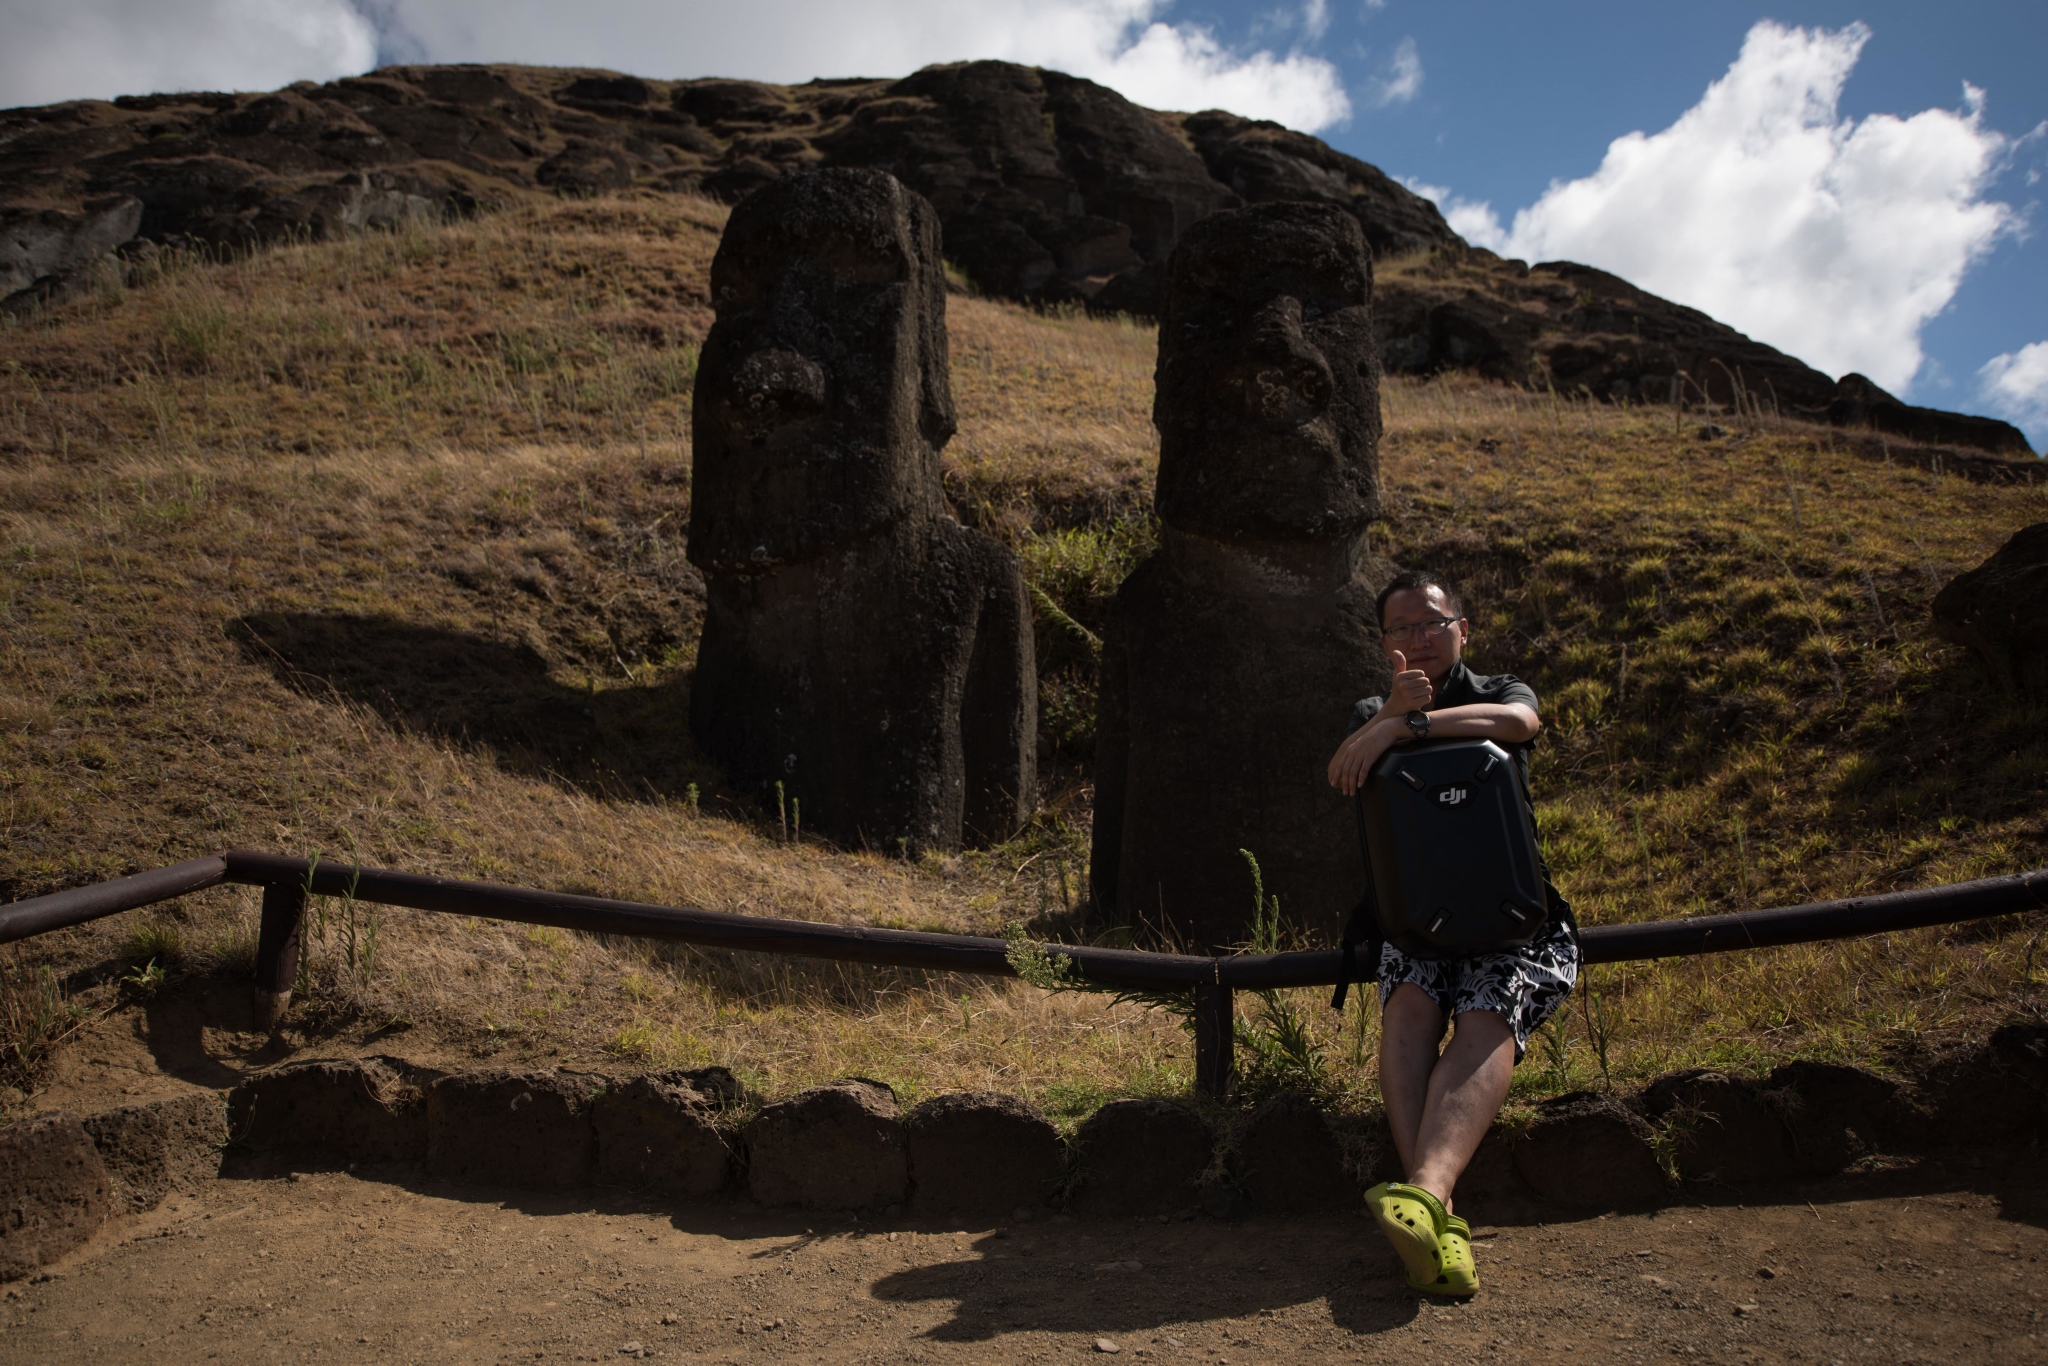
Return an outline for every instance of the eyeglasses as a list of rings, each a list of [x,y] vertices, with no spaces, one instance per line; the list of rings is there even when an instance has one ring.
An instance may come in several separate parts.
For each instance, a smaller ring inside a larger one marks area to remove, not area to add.
[[[1396,644],[1409,644],[1426,635],[1430,639],[1442,638],[1456,623],[1456,619],[1437,617],[1419,623],[1383,629],[1383,638]]]

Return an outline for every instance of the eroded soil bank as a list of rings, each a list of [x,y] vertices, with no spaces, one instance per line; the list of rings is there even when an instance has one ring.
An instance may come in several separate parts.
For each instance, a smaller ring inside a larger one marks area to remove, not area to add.
[[[1204,1363],[1394,1361],[2042,1362],[2048,1186],[2019,1160],[1967,1172],[1923,1167],[1779,1191],[1762,1207],[1725,1194],[1644,1213],[1479,1228],[1482,1293],[1469,1305],[1427,1303],[1404,1289],[1375,1229],[1356,1215],[1242,1222],[1037,1219],[999,1228],[764,1212],[740,1203],[664,1207],[620,1192],[543,1196],[425,1182],[404,1171],[303,1171],[207,1181],[147,1214],[115,1220],[45,1277],[6,1289],[0,1356],[9,1361],[600,1361],[639,1354],[679,1362],[1027,1361],[1102,1354]]]

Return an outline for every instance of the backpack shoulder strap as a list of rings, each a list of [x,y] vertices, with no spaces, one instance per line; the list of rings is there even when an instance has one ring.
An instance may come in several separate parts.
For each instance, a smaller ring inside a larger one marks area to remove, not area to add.
[[[1340,940],[1341,964],[1331,1003],[1332,1009],[1343,1010],[1350,985],[1353,981],[1370,983],[1378,980],[1384,936],[1381,927],[1369,851],[1365,845],[1363,807],[1356,799],[1354,809],[1358,819],[1361,854],[1366,863],[1364,889],[1349,916]],[[1364,971],[1359,970],[1362,955]]]
[[[1350,985],[1353,981],[1368,983],[1377,981],[1384,938],[1380,929],[1375,896],[1368,881],[1367,889],[1353,908],[1340,942],[1341,960],[1338,978],[1331,1002],[1332,1009],[1343,1010]]]

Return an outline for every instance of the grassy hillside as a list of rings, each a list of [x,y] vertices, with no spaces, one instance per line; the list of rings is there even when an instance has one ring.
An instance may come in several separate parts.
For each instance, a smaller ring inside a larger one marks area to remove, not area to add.
[[[955,506],[1017,547],[1048,604],[1039,628],[1049,770],[1046,812],[1010,846],[917,864],[778,840],[770,822],[731,801],[683,726],[702,585],[685,560],[688,401],[721,209],[671,197],[552,204],[442,228],[285,249],[224,264],[179,260],[0,335],[0,897],[24,896],[234,845],[759,914],[992,933],[1011,920],[1070,927],[1084,892],[1094,629],[1114,585],[1151,547],[1150,329],[955,297],[949,313],[961,431],[946,454]],[[1460,380],[1388,384],[1383,547],[1399,561],[1470,571],[1478,662],[1534,681],[1553,725],[1537,769],[1542,821],[1560,880],[1590,923],[1759,906],[1950,880],[2048,863],[2048,710],[2001,693],[1924,625],[1939,584],[2048,511],[2048,492],[1971,484],[1849,454],[1822,429],[1771,425],[1707,440],[1667,410],[1593,408]],[[330,906],[287,1046],[622,1065],[727,1062],[773,1090],[854,1071],[918,1091],[996,1085],[1072,1114],[1106,1093],[1187,1086],[1187,1041],[1160,1013],[1018,986],[697,952],[388,911]],[[1537,1091],[1630,1076],[1701,1060],[1753,1066],[1791,1053],[1881,1060],[1892,1046],[2036,1007],[2036,923],[2017,919],[1980,928],[1597,971],[1588,1008],[1532,1058],[1521,1084]],[[166,908],[0,949],[12,1081],[68,1096],[91,1082],[80,1056],[126,1041],[163,1059],[166,1012],[209,1011],[208,1057],[231,1068],[278,1055],[233,1028],[231,978],[252,952],[254,892],[222,888]],[[1333,1089],[1369,1090],[1368,1018],[1339,1019],[1301,992]]]

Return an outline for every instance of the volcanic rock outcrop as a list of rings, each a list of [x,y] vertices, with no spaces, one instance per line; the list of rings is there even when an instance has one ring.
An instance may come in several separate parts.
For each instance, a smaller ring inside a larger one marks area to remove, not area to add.
[[[1035,784],[1036,681],[1030,613],[1019,565],[1005,547],[950,517],[940,484],[939,451],[953,433],[939,222],[930,205],[882,171],[835,169],[779,180],[736,207],[711,268],[717,319],[703,348],[694,402],[694,471],[689,557],[707,576],[706,614],[691,701],[692,730],[739,784],[765,797],[778,783],[808,826],[841,841],[891,850],[958,847],[964,835],[1000,840],[1030,812]]]
[[[1938,634],[1975,652],[1998,679],[2010,687],[2048,695],[2048,521],[2020,529],[1986,561],[1952,579],[1936,597],[1930,609]]]
[[[1787,414],[1874,428],[1910,440],[2025,455],[2026,441],[2012,426],[1868,397],[1707,317],[1570,262],[1527,266],[1467,246],[1432,205],[1380,171],[1305,134],[1221,111],[1151,112],[1086,79],[985,60],[930,67],[899,80],[835,79],[791,87],[715,78],[670,83],[608,72],[508,66],[396,66],[322,85],[304,81],[272,94],[163,94],[0,111],[0,309],[17,311],[84,285],[112,249],[185,241],[232,247],[460,213],[533,193],[587,195],[634,188],[707,194],[733,203],[774,180],[827,165],[883,168],[936,205],[954,262],[981,288],[1008,297],[1157,315],[1162,266],[1183,231],[1208,213],[1249,204],[1319,201],[1353,214],[1382,265],[1376,323],[1388,372],[1476,370],[1512,383],[1642,402],[1673,391],[1728,406],[1748,395]]]
[[[1365,529],[1378,510],[1379,373],[1371,320],[1371,264],[1357,220],[1330,205],[1276,204],[1218,214],[1186,233],[1169,262],[1154,402],[1162,449],[1155,497],[1162,547],[1127,578],[1112,606],[1101,671],[1092,877],[1099,904],[1124,920],[1158,926],[1206,951],[1246,939],[1251,887],[1239,850],[1250,849],[1291,920],[1334,935],[1364,876],[1349,812],[1323,776],[1350,701],[1386,687],[1373,599],[1389,568],[1368,554]]]

